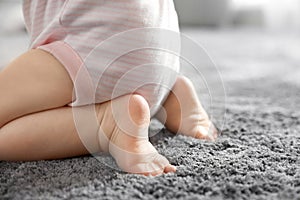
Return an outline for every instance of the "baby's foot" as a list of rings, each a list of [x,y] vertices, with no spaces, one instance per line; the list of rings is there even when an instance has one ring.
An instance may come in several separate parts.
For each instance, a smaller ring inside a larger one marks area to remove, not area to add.
[[[148,133],[148,128],[150,121],[150,113],[148,105],[145,99],[138,95],[127,95],[113,100],[109,103],[103,104],[100,105],[98,117],[99,117],[102,134],[99,130],[99,138],[102,149],[108,151],[114,158],[121,169],[127,172],[148,175],[157,175],[170,172],[175,172],[176,170],[175,166],[171,165],[165,157],[159,154],[152,144],[149,142]],[[105,145],[105,140],[109,141]]]
[[[157,118],[165,124],[166,128],[175,133],[179,133],[185,135],[200,139],[214,140],[218,137],[218,132],[209,118],[207,114],[203,108],[198,98],[195,90],[190,80],[182,76],[178,77],[174,86],[163,106],[165,110],[161,110],[157,115]]]

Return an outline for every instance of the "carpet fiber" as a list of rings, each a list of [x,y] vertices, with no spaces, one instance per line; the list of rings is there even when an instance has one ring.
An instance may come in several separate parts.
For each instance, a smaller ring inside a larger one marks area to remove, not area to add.
[[[164,129],[151,139],[159,151],[167,157],[171,163],[178,167],[178,171],[174,174],[168,174],[157,177],[147,177],[129,174],[114,170],[106,166],[103,162],[110,159],[104,156],[98,160],[90,156],[50,161],[26,162],[0,162],[0,199],[156,199],[300,199],[300,117],[298,68],[300,56],[295,54],[297,46],[300,46],[300,40],[297,36],[283,35],[271,36],[267,33],[231,32],[221,32],[194,30],[185,30],[188,34],[206,47],[220,68],[221,73],[224,79],[227,96],[226,107],[226,122],[223,128],[223,133],[215,143],[197,140],[182,136],[174,136]],[[158,127],[152,126],[152,132]]]

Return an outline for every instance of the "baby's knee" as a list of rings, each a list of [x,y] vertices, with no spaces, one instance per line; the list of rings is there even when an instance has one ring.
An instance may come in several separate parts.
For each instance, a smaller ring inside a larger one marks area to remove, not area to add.
[[[140,125],[151,122],[150,121],[150,111],[149,106],[145,98],[140,95],[136,94],[132,94],[129,99],[129,103],[128,107],[130,116],[134,123],[138,125]]]

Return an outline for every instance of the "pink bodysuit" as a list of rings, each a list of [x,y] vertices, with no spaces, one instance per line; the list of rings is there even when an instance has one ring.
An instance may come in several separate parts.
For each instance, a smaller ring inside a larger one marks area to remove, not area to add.
[[[179,72],[179,66],[178,57],[166,52],[150,48],[133,50],[115,59],[113,54],[117,55],[120,49],[124,49],[129,46],[136,47],[138,43],[148,45],[152,41],[159,42],[158,35],[153,32],[138,32],[135,36],[135,31],[131,32],[129,31],[145,28],[156,28],[165,29],[179,33],[177,15],[172,0],[24,0],[23,5],[23,9],[26,26],[30,36],[30,48],[34,49],[38,48],[49,52],[63,64],[75,84],[75,96],[71,106],[78,106],[92,103],[101,103],[126,94],[133,93],[137,93],[143,96],[148,101],[149,105],[152,109],[152,116],[155,114],[167,96],[176,79],[176,73],[171,73],[165,68],[159,66],[167,66],[175,72]],[[95,84],[94,102],[85,98],[85,78],[80,78],[81,67],[85,67],[90,80]],[[113,40],[108,40],[117,34],[121,34],[127,30],[132,37],[128,37],[128,34],[121,39]],[[113,62],[109,63],[109,67],[104,66],[103,60],[107,61],[107,57],[114,58]],[[144,85],[142,83],[154,83]]]

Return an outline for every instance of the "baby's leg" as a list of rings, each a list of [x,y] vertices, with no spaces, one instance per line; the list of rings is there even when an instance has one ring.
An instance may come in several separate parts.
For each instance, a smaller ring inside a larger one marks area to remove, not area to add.
[[[67,109],[62,107],[72,101],[73,84],[67,72],[60,62],[59,62],[50,54],[41,50],[30,50],[16,59],[0,72],[0,92],[1,96],[0,101],[0,160],[7,159],[22,160],[59,157],[63,153],[53,152],[49,152],[56,149],[55,144],[51,141],[59,139],[54,135],[60,133],[60,139],[64,141],[68,138],[70,133],[63,133],[64,127],[59,125],[65,123],[67,113],[62,111]],[[78,140],[70,138],[70,143],[78,143]],[[44,157],[45,151],[48,151],[48,155]],[[54,108],[62,108],[56,110],[49,110]],[[54,144],[53,148],[48,148]]]
[[[81,122],[84,126],[80,127],[85,137],[88,135],[89,141],[88,148],[93,150],[92,154],[101,150],[110,152],[115,159],[117,163],[124,171],[149,175],[156,175],[169,172],[173,172],[176,170],[174,166],[170,165],[167,159],[158,153],[148,139],[148,129],[150,118],[149,109],[147,103],[141,96],[135,95],[128,95],[102,104],[96,105],[97,119],[99,123],[94,126],[89,119],[84,117],[87,121]],[[29,160],[52,159],[62,158],[81,155],[89,153],[79,138],[75,125],[73,117],[72,108],[68,107],[54,109],[40,112],[21,117],[7,124],[0,129],[0,160]],[[88,106],[79,108],[83,110]]]
[[[0,92],[2,97],[0,101],[0,160],[28,160],[60,158],[85,154],[87,151],[81,142],[76,131],[71,108],[64,106],[72,101],[73,84],[68,74],[62,65],[50,54],[41,50],[31,50],[18,58],[0,73]],[[165,172],[175,171],[174,166],[170,165],[166,159],[158,153],[148,140],[147,129],[150,119],[149,109],[145,101],[141,96],[133,95],[132,99],[128,105],[129,96],[121,97],[113,101],[96,106],[99,108],[98,115],[101,128],[109,135],[98,134],[98,128],[86,126],[84,131],[95,142],[90,144],[94,152],[101,150],[97,138],[106,138],[108,142],[107,146],[109,151],[123,170],[134,173],[150,174],[155,175]],[[111,103],[119,111],[116,119],[112,116]],[[123,129],[119,128],[115,121],[119,121],[123,125]],[[134,122],[136,126],[130,126]],[[104,143],[101,139],[100,143]]]
[[[210,120],[207,114],[203,108],[198,98],[192,82],[188,79],[182,76],[179,76],[176,81],[176,82],[163,106],[166,111],[160,110],[156,116],[160,121],[165,122],[166,128],[175,133],[178,133],[200,139],[215,140],[217,137],[218,133],[216,129]]]
[[[0,101],[0,127],[12,120],[25,115],[43,110],[61,107],[71,102],[72,100],[73,85],[65,68],[50,54],[41,50],[31,50],[19,57],[0,72],[0,92],[1,96]]]
[[[0,160],[19,161],[41,160],[48,159],[54,159],[63,158],[88,154],[88,152],[82,143],[76,131],[73,119],[72,108],[68,107],[62,107],[60,108],[38,112],[21,117],[10,122],[3,126],[0,130]],[[86,127],[90,134],[94,134],[95,138],[94,142],[97,141],[97,130],[91,130],[90,127]],[[98,142],[95,143],[94,146],[98,147]]]

